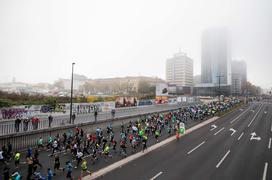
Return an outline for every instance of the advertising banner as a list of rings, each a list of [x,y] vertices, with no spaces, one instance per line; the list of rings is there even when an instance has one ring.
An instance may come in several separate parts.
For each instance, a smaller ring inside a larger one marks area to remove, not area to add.
[[[120,96],[121,97],[117,97],[115,102],[115,106],[116,108],[125,107],[137,106],[137,98],[132,96],[128,97],[124,97]]]

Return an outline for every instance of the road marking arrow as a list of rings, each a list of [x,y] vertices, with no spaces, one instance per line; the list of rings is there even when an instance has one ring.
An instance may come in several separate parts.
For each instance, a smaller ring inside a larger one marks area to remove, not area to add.
[[[252,112],[256,112],[254,110],[250,110]]]
[[[213,124],[212,126],[211,124],[212,129],[209,131],[212,131],[217,128],[217,126]]]
[[[232,128],[228,129],[233,132],[232,133],[231,136],[237,131]]]
[[[261,137],[256,137],[255,138],[256,134],[254,131],[252,134],[251,132],[251,136],[250,140],[256,140],[260,141],[261,139]]]

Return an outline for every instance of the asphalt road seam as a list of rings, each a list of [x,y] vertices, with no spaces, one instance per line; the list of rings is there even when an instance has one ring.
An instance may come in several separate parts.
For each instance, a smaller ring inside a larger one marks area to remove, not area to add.
[[[267,171],[268,165],[268,163],[266,161],[264,168],[264,170],[262,180],[266,180]]]
[[[230,152],[230,150],[227,151],[227,152],[219,162],[216,166],[216,168],[220,168],[219,167],[223,162]]]
[[[153,180],[160,176],[163,172],[159,172],[159,173],[155,175],[155,176],[150,179],[151,180]]]
[[[186,154],[188,155],[190,154],[197,149],[205,143],[205,141],[204,141],[198,145],[190,151]]]
[[[213,135],[216,135],[221,132],[221,131],[225,129],[224,127],[222,128]]]
[[[248,125],[249,128],[252,123],[254,121],[261,110],[263,106],[262,104],[260,108],[251,121]]]
[[[239,136],[237,140],[239,141],[244,134],[244,132],[242,132],[240,136]]]
[[[272,148],[271,147],[271,141],[272,139],[270,137],[269,140],[268,149]]]

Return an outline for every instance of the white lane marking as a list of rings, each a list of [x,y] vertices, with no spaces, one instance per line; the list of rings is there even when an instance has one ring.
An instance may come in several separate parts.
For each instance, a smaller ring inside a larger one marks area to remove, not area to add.
[[[224,131],[224,127],[222,128],[213,135],[216,135],[222,131],[223,129]]]
[[[154,180],[155,179],[163,173],[161,172],[159,172],[159,173],[150,179],[150,180]]]
[[[229,123],[231,123],[231,124],[237,120],[238,119],[244,114],[248,111],[250,110],[248,109],[242,113]]]
[[[272,139],[270,137],[269,140],[268,149],[272,148],[271,147],[271,141]]]
[[[176,136],[173,136],[152,146],[148,148],[148,150],[144,152],[139,152],[130,156],[126,157],[126,158],[116,162],[93,173],[82,178],[82,180],[92,180],[102,176],[120,167],[121,166],[123,166],[128,163],[151,152],[159,148],[164,145],[176,140]],[[218,118],[219,117],[214,117],[212,118],[194,126],[189,129],[185,132],[185,135],[187,135],[196,130],[200,128],[217,120]]]
[[[261,111],[262,107],[262,105],[259,110],[255,115],[251,121],[248,125],[249,128],[252,123],[256,118],[259,112]]]
[[[268,163],[266,161],[264,168],[263,176],[262,180],[266,180],[267,171],[268,165]]]
[[[232,128],[228,129],[231,131],[232,131],[231,136],[234,134],[235,134],[236,130]]]
[[[272,122],[271,124],[271,133],[272,131]]]
[[[217,169],[220,165],[221,165],[224,160],[228,155],[230,152],[230,150],[227,151],[227,152],[216,166]]]
[[[209,130],[212,131],[217,128],[217,126],[213,124],[212,126],[211,124],[212,129]]]
[[[204,141],[198,145],[186,154],[188,155],[190,154],[197,149],[206,142]]]
[[[237,140],[239,141],[244,134],[244,132],[242,132],[240,136],[239,136]]]

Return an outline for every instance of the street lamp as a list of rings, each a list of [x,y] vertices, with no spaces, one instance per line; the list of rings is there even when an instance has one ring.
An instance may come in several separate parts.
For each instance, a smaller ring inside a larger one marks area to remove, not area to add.
[[[72,103],[73,95],[73,75],[74,67],[75,63],[72,63],[72,69],[71,84],[71,90],[70,105],[70,120],[69,122],[71,125],[72,121],[72,107],[73,101]]]

